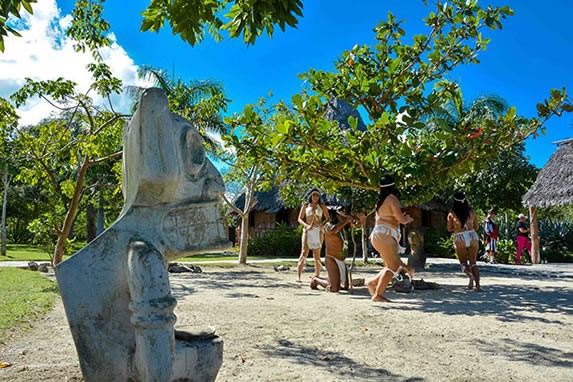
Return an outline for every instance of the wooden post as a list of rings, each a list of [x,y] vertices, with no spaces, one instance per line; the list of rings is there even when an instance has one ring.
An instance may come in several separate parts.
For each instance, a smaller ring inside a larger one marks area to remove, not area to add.
[[[530,255],[533,264],[540,264],[540,240],[538,219],[537,212],[537,208],[538,207],[534,206],[529,207],[530,219],[530,230],[532,245],[532,250]]]

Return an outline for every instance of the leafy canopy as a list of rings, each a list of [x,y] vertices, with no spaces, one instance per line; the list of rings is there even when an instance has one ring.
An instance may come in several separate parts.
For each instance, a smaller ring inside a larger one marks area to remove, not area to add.
[[[174,34],[178,35],[189,44],[194,45],[202,41],[205,33],[209,33],[217,42],[222,39],[221,30],[226,30],[231,38],[237,38],[243,35],[243,41],[248,44],[254,44],[257,38],[266,30],[268,35],[272,36],[276,24],[284,31],[286,26],[295,27],[298,23],[297,17],[302,17],[302,0],[152,0],[150,5],[142,14],[144,19],[140,30],[158,32],[164,25],[168,21]]]
[[[307,90],[293,96],[291,104],[281,103],[276,106],[272,124],[264,124],[250,106],[234,119],[234,124],[243,128],[246,135],[264,137],[257,144],[241,143],[237,148],[282,174],[283,178],[314,179],[331,191],[346,187],[377,191],[379,177],[386,172],[395,175],[402,191],[402,199],[408,203],[422,203],[432,198],[437,190],[445,189],[455,178],[484,166],[498,154],[490,148],[505,149],[541,131],[544,120],[563,111],[568,105],[565,91],[554,91],[544,105],[539,119],[527,119],[519,116],[513,107],[500,112],[491,105],[483,104],[480,112],[447,115],[444,111],[462,100],[460,87],[447,79],[448,73],[459,65],[478,63],[478,54],[490,41],[482,36],[482,31],[501,29],[502,21],[514,13],[507,7],[480,7],[477,1],[455,0],[447,2],[437,1],[435,7],[424,20],[428,32],[407,39],[403,21],[398,21],[392,13],[374,29],[377,43],[373,46],[355,46],[336,60],[334,72],[311,69],[299,77],[310,85]],[[325,112],[334,98],[345,100],[368,116],[366,129],[357,129],[357,119],[349,117],[350,128],[343,128],[325,117]]]
[[[8,24],[8,18],[12,16],[18,19],[22,18],[21,12],[22,8],[30,14],[33,14],[33,10],[31,4],[37,3],[37,0],[3,0],[0,3],[0,52],[4,52],[4,37],[6,37],[10,34],[20,37],[21,36],[18,31]]]

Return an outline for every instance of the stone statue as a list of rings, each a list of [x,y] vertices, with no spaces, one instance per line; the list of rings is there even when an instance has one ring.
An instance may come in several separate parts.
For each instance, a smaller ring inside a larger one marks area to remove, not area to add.
[[[224,185],[221,176],[206,156],[199,133],[189,122],[169,111],[167,99],[162,90],[155,88],[145,91],[136,112],[124,130],[123,178],[124,207],[116,222],[83,249],[56,267],[56,275],[85,381],[214,381],[222,363],[223,341],[210,330],[192,334],[174,331],[176,300],[171,296],[167,267],[169,261],[189,254],[219,250],[230,245],[219,207]]]

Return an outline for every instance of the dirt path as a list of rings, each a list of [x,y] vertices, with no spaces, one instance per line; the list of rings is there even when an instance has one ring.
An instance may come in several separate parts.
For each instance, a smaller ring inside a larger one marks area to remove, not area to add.
[[[270,265],[231,268],[204,267],[201,274],[171,274],[172,289],[177,299],[177,325],[213,325],[224,341],[224,362],[217,381],[564,381],[571,381],[573,366],[573,322],[572,283],[570,278],[551,278],[483,272],[483,293],[476,293],[465,288],[466,282],[457,267],[449,265],[436,266],[416,276],[442,284],[439,290],[414,291],[409,294],[387,293],[393,304],[371,304],[365,287],[357,288],[354,293],[333,294],[312,290],[307,286],[294,283],[294,271],[275,272]],[[81,373],[61,303],[55,310],[0,349],[0,361],[12,362],[13,366],[0,370],[0,381],[82,381]],[[369,268],[355,273],[355,277],[371,277],[379,268]]]

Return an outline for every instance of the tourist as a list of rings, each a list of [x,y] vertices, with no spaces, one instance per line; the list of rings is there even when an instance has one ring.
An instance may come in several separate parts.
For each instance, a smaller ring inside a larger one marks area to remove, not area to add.
[[[497,243],[499,236],[499,231],[497,226],[493,219],[495,219],[496,215],[496,211],[492,209],[488,211],[487,216],[484,222],[485,243],[486,247],[486,252],[489,257],[490,264],[495,264],[495,257],[497,250]]]
[[[315,276],[320,276],[320,272],[322,264],[320,260],[321,250],[323,240],[322,227],[323,218],[330,221],[330,216],[326,206],[320,201],[320,192],[315,188],[310,191],[307,202],[301,207],[298,218],[299,224],[303,225],[302,242],[302,247],[297,266],[296,281],[301,283],[301,276],[309,252],[311,249],[313,253],[315,272]]]
[[[516,264],[521,264],[521,257],[523,249],[527,249],[528,256],[529,256],[531,260],[531,243],[529,240],[529,234],[530,230],[526,222],[527,216],[523,214],[518,214],[518,221],[516,226],[517,234],[517,243]]]
[[[377,302],[389,302],[391,301],[383,296],[385,290],[394,276],[400,274],[403,268],[408,273],[411,280],[413,277],[413,270],[407,267],[401,259],[399,253],[399,245],[401,237],[399,224],[408,224],[414,220],[411,216],[402,212],[400,202],[398,198],[399,193],[392,177],[388,175],[384,175],[380,179],[379,185],[380,189],[378,200],[376,207],[375,226],[370,237],[372,245],[382,258],[384,263],[384,268],[371,280],[367,284],[371,296],[371,300]]]
[[[452,209],[447,216],[447,228],[449,232],[453,232],[453,237],[454,247],[463,272],[467,275],[469,279],[468,288],[472,289],[475,281],[475,290],[480,292],[480,273],[476,263],[479,246],[479,237],[475,230],[478,226],[478,220],[475,211],[469,205],[463,192],[456,192],[453,196],[453,204]]]
[[[325,241],[325,264],[328,276],[327,278],[315,276],[311,279],[310,286],[314,290],[319,285],[331,292],[337,292],[341,289],[348,290],[350,283],[350,276],[345,261],[347,255],[348,243],[346,228],[350,225],[353,227],[364,226],[366,219],[366,215],[360,214],[356,216],[346,215],[342,212],[342,207],[334,208],[330,209],[330,220],[324,225]]]

